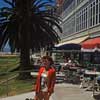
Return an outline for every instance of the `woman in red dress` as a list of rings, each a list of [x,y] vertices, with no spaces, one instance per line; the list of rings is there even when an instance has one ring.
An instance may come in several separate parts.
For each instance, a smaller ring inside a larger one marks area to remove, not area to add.
[[[53,61],[51,57],[49,56],[46,56],[42,57],[42,66],[41,66],[39,71],[38,74],[36,84],[35,94],[36,92],[35,100],[49,100],[51,95],[54,91],[54,87],[56,78],[56,73],[55,69],[53,65]]]

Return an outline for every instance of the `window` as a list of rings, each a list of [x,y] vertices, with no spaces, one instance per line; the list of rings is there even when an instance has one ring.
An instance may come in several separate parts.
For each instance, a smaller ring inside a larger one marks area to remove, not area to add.
[[[98,9],[99,13],[99,24],[100,22],[100,0],[99,1],[98,5],[99,3],[99,11]]]
[[[78,5],[84,0],[77,0],[77,5]]]
[[[96,0],[96,24],[98,24],[98,15],[99,11],[98,0]]]
[[[64,22],[63,24],[63,32],[66,33],[66,35],[68,35],[74,33],[75,32],[75,16],[74,15]],[[65,35],[65,34],[64,35]]]
[[[94,64],[100,64],[100,53],[99,52],[95,52],[94,57]]]
[[[80,30],[81,30],[82,24],[82,11],[80,11],[79,20],[79,26],[80,24],[79,29]]]
[[[85,9],[82,9],[76,13],[76,32],[78,32],[79,31],[87,28],[87,23],[88,25],[87,21],[88,23],[87,19],[88,21],[87,11],[87,7],[83,8]]]
[[[89,27],[95,26],[95,25],[100,23],[100,0],[95,0],[89,4]]]
[[[91,55],[89,54],[91,53],[84,53],[83,58],[84,61],[89,61],[90,62]]]
[[[89,7],[89,26],[92,26],[92,22],[93,18],[92,20],[93,13],[92,15],[93,11],[91,10],[93,10],[92,6],[93,8],[92,3]]]
[[[95,2],[93,2],[93,13],[92,17],[93,21],[92,24],[94,27],[95,23],[95,12],[96,14],[95,7]]]
[[[88,17],[87,8],[86,6],[85,13],[85,21],[84,19],[85,25],[85,29],[87,29],[88,25],[87,26],[88,22]]]

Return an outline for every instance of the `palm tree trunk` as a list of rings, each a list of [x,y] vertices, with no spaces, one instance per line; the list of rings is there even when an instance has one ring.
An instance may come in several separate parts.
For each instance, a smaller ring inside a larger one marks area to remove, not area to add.
[[[20,54],[21,52],[20,57],[20,63],[19,76],[20,79],[28,79],[32,76],[30,76],[30,71],[28,70],[31,70],[30,59],[30,55],[29,57],[30,53],[29,55],[29,49],[25,48],[22,48]]]
[[[20,47],[21,45],[20,49],[21,47],[20,52],[20,74],[19,75],[20,79],[26,79],[30,77],[30,73],[29,70],[31,70],[30,59],[30,43],[29,36],[30,38],[29,33],[29,21],[25,20],[24,20],[23,24],[22,22],[21,34]]]
[[[30,77],[30,72],[27,71],[31,69],[30,64],[30,44],[29,46],[30,42],[30,32],[29,34],[30,30],[30,14],[31,0],[15,0],[16,2],[16,9],[18,13],[18,17],[22,17],[21,21],[20,22],[20,26],[21,26],[19,31],[20,33],[20,69],[19,78],[22,79],[26,79]]]

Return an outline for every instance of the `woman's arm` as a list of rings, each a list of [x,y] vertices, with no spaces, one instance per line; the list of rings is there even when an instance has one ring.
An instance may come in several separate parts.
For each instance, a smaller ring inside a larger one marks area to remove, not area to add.
[[[51,84],[49,89],[49,93],[52,94],[54,92],[54,88],[56,80],[56,73],[54,69],[51,74],[52,74],[51,77],[52,75],[50,82],[51,80]]]

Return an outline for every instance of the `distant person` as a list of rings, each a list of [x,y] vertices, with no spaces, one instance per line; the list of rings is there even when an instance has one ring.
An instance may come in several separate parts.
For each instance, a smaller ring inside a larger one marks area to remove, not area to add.
[[[50,97],[54,91],[55,82],[56,78],[56,72],[54,67],[53,64],[54,63],[51,57],[49,56],[43,56],[41,62],[42,60],[42,66],[41,66],[39,71],[38,74],[36,84],[35,92],[36,96],[35,94],[35,100],[49,100],[50,98]]]
[[[34,61],[32,57],[30,59],[32,64],[34,64]]]
[[[60,66],[59,64],[57,72],[59,74],[62,68],[61,64]]]
[[[100,75],[98,76],[97,77],[97,82],[99,85],[100,87]]]
[[[67,62],[68,60],[68,63],[72,63],[72,62],[71,58],[68,58]]]
[[[39,58],[37,61],[37,65],[41,65],[41,60]]]
[[[66,67],[64,68],[68,68],[72,66],[72,62],[71,58],[67,57],[69,58],[66,58],[65,62],[66,61],[64,66]]]
[[[66,58],[65,57],[64,62],[62,66],[62,70],[66,70],[68,68],[67,64],[68,66],[68,58]]]

